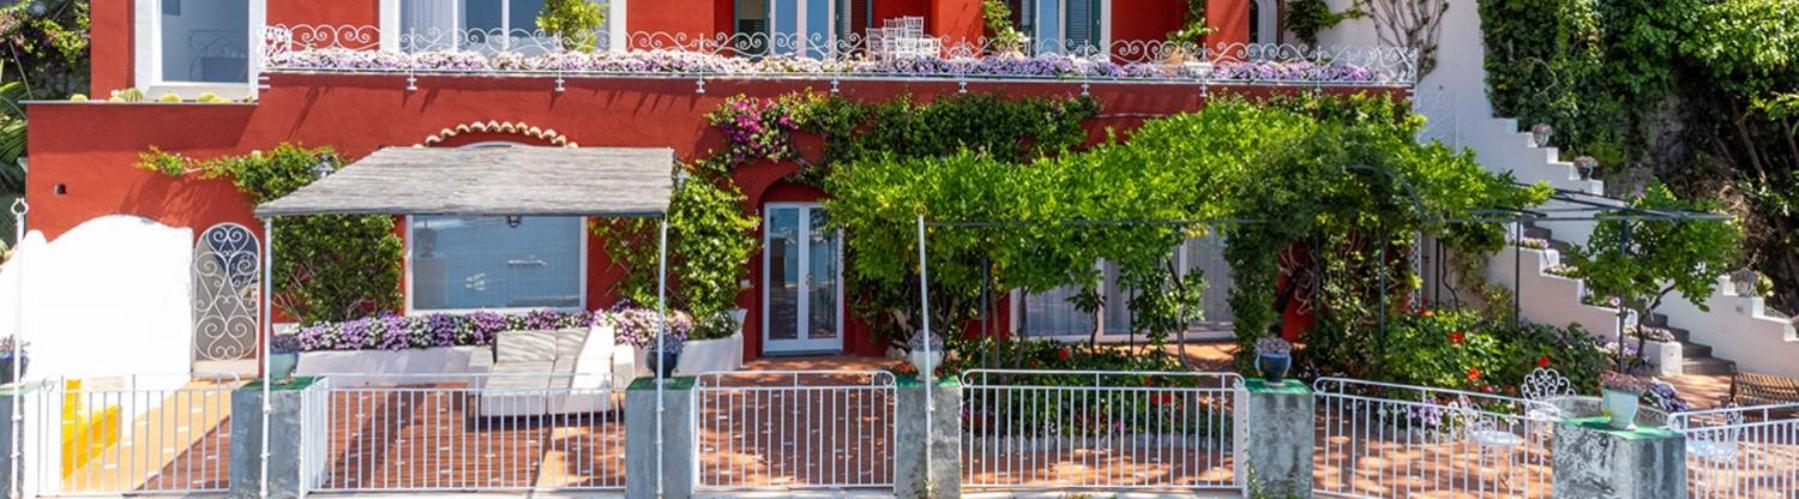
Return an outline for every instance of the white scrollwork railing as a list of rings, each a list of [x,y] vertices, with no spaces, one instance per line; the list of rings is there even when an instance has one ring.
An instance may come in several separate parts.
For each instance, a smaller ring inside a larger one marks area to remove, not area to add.
[[[1417,51],[1392,47],[1309,47],[1300,45],[1235,43],[1212,46],[1162,40],[1116,40],[1103,47],[1057,41],[1003,45],[984,38],[935,37],[910,30],[879,28],[867,35],[828,36],[823,34],[632,32],[616,51],[602,40],[598,51],[570,51],[560,38],[537,30],[433,30],[400,32],[391,43],[383,43],[378,27],[346,25],[275,25],[263,29],[265,68],[272,71],[450,73],[553,73],[559,75],[624,75],[653,74],[768,77],[1138,80],[1264,84],[1309,84],[1343,86],[1407,86],[1417,81]]]

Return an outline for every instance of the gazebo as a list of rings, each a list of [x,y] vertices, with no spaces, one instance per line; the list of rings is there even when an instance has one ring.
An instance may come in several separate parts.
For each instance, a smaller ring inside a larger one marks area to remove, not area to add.
[[[268,489],[270,366],[266,350],[272,336],[272,276],[274,225],[276,218],[321,215],[441,215],[525,217],[529,216],[661,218],[658,291],[660,324],[654,344],[661,348],[660,334],[666,327],[667,214],[674,187],[674,155],[670,148],[582,148],[512,146],[476,148],[385,147],[332,173],[328,166],[319,169],[322,178],[281,198],[261,204],[253,212],[264,224],[262,298],[262,419],[261,489],[265,497]],[[662,421],[657,419],[657,432],[662,432]]]

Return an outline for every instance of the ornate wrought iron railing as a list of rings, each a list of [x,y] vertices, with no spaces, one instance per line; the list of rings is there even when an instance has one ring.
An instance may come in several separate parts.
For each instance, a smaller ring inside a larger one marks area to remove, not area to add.
[[[874,36],[831,37],[799,34],[633,32],[624,37],[624,47],[608,47],[605,39],[595,52],[571,51],[558,37],[536,30],[417,30],[386,34],[373,25],[270,25],[262,30],[261,67],[269,71],[434,74],[538,74],[562,76],[623,76],[768,77],[908,79],[912,78],[1083,81],[1155,81],[1189,83],[1361,86],[1409,86],[1417,81],[1417,51],[1394,47],[1309,47],[1300,45],[1239,43],[1211,46],[1161,40],[1117,40],[1102,46],[1054,42],[996,45],[992,40],[935,37],[918,33],[878,31]]]

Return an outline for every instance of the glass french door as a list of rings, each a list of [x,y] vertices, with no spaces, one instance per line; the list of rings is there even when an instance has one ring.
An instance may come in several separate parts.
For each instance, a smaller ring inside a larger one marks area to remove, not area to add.
[[[766,352],[837,352],[842,350],[842,328],[843,316],[841,274],[841,238],[839,232],[826,228],[827,215],[818,204],[778,203],[767,205],[764,214],[765,231],[763,273],[763,327]]]

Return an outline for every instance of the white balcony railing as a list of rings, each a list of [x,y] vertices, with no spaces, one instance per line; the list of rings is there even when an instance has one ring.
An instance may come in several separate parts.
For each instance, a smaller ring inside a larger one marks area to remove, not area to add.
[[[1341,86],[1409,86],[1417,80],[1417,51],[1398,47],[1312,47],[1278,44],[1234,44],[1210,46],[1160,40],[1119,40],[1101,47],[1055,43],[1029,43],[1022,47],[999,47],[984,39],[963,40],[879,29],[876,36],[831,37],[756,33],[700,35],[689,33],[635,32],[626,37],[626,47],[603,47],[593,52],[568,51],[557,37],[539,31],[439,30],[399,33],[385,41],[379,27],[363,25],[274,25],[263,29],[263,67],[272,72],[446,74],[535,74],[565,76],[627,76],[660,75],[707,77],[1056,80],[1073,81],[1156,81],[1185,83],[1320,85]]]

